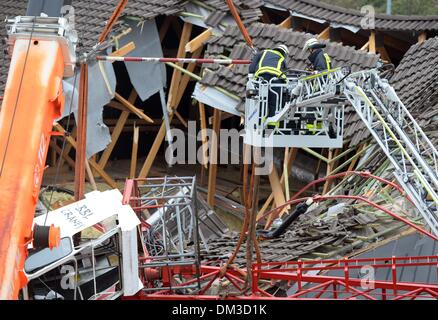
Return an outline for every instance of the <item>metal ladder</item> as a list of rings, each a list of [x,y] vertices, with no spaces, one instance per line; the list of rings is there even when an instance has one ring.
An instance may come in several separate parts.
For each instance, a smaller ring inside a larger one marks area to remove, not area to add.
[[[438,151],[403,104],[388,81],[379,77],[377,69],[352,74],[344,80],[343,92],[395,168],[394,174],[431,229],[434,234],[438,235]]]
[[[340,68],[299,79],[298,84],[295,90],[296,98],[292,104],[286,105],[285,109],[289,109],[293,106],[317,103],[338,96],[343,96],[348,99],[361,119],[393,165],[395,169],[394,173],[398,181],[417,208],[434,234],[438,235],[438,151],[398,97],[395,91],[386,79],[381,79],[377,70],[372,70],[357,72],[346,76]],[[287,115],[287,110],[282,110],[272,119],[277,121]]]

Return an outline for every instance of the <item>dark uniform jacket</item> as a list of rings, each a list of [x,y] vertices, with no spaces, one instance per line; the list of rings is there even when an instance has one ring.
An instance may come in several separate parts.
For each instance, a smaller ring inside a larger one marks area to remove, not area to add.
[[[314,70],[319,71],[331,70],[331,60],[328,54],[324,53],[324,51],[320,48],[312,52],[308,58],[311,63],[312,63]]]
[[[249,73],[254,74],[255,78],[261,76],[265,78],[269,78],[275,77],[283,79],[287,78],[284,73],[287,69],[285,62],[285,57],[279,51],[266,49],[258,53],[254,56],[249,68]]]

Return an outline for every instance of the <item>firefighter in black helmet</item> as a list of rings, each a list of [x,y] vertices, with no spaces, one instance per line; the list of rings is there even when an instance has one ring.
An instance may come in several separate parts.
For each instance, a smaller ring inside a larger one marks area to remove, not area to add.
[[[288,46],[282,44],[272,49],[266,49],[256,54],[253,58],[249,68],[249,73],[254,75],[254,79],[262,78],[269,82],[271,79],[276,78],[270,83],[283,83],[287,82],[285,73],[286,71],[286,64],[285,62],[289,54]],[[268,100],[268,117],[275,116],[276,96],[273,92],[269,91]],[[281,93],[281,88],[272,87],[272,89],[279,94]]]

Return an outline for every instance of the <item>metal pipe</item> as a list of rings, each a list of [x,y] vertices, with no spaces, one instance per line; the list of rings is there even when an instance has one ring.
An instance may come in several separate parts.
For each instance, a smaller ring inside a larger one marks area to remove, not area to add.
[[[193,58],[170,58],[148,57],[132,57],[110,56],[98,56],[95,58],[99,61],[112,61],[135,62],[158,62],[165,63],[169,62],[178,63],[186,63],[209,64],[221,64],[225,65],[236,64],[250,64],[252,60],[223,59]]]

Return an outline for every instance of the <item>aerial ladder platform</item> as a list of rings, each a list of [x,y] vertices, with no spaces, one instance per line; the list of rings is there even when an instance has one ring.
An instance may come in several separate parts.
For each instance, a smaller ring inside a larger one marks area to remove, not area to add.
[[[351,73],[348,67],[344,67],[309,75],[292,74],[287,76],[287,82],[278,84],[260,79],[249,79],[247,86],[247,96],[245,108],[245,143],[258,147],[304,147],[337,148],[342,147],[344,127],[344,108],[350,103],[394,167],[394,174],[398,181],[414,204],[433,233],[438,236],[438,151],[399,98],[387,79],[381,77],[378,69],[373,69]],[[275,98],[275,115],[268,117],[268,99]]]

